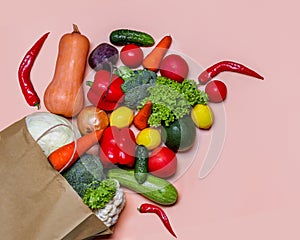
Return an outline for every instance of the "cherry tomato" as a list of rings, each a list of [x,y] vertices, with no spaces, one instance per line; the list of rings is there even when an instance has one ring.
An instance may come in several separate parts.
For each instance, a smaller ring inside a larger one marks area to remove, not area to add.
[[[160,66],[160,72],[163,77],[166,77],[178,82],[182,82],[187,76],[189,71],[189,68],[187,62],[180,56],[176,54],[170,54],[163,59]]]
[[[209,100],[210,102],[214,102],[216,103],[221,102],[225,100],[227,95],[227,88],[225,84],[221,81],[217,80],[213,80],[208,83],[205,88],[205,92],[208,94]]]
[[[125,45],[121,50],[120,54],[120,58],[124,65],[129,66],[127,67],[135,68],[141,65],[143,60],[144,56],[143,52],[140,47],[134,44],[127,44],[129,45]]]
[[[177,159],[176,155],[173,151],[168,148],[164,146],[162,146],[153,150],[148,160],[148,168],[149,172],[155,176],[163,178],[167,178],[175,174],[177,167]]]

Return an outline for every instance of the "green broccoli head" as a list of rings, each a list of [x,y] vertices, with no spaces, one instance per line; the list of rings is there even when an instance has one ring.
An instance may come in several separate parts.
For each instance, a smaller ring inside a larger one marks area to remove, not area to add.
[[[99,186],[101,181],[106,178],[103,169],[103,165],[98,157],[91,154],[85,154],[79,158],[71,167],[61,174],[64,176],[64,177],[73,188],[77,192],[80,197],[84,196],[86,189],[90,188],[94,188]]]
[[[134,88],[145,84],[149,84],[153,85],[156,82],[157,76],[155,72],[145,69],[137,69],[139,70],[134,70],[134,75],[124,79],[123,77],[124,82],[121,86],[122,90],[125,94],[132,89],[134,89]]]

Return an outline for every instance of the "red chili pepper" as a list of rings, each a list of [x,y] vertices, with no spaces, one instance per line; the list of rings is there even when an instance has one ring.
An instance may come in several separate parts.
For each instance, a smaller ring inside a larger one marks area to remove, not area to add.
[[[177,237],[172,228],[169,220],[166,214],[163,209],[156,205],[155,205],[148,203],[144,203],[138,208],[139,212],[144,213],[153,213],[157,214],[162,221],[164,225],[167,229],[173,236],[177,238]]]
[[[214,77],[220,73],[226,71],[238,73],[254,77],[263,80],[264,78],[260,75],[254,71],[247,67],[239,63],[231,61],[222,61],[215,64],[208,68],[204,71],[198,76],[198,79],[201,84],[205,84],[209,81]]]
[[[23,94],[27,102],[30,106],[36,106],[40,109],[40,99],[33,86],[30,77],[30,73],[33,65],[44,43],[50,32],[47,32],[36,42],[26,54],[20,64],[18,72],[18,77],[20,86]]]

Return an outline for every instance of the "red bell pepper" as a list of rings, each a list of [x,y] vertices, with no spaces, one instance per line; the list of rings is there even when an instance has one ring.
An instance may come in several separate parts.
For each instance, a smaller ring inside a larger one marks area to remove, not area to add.
[[[108,111],[112,111],[123,101],[124,95],[123,90],[122,92],[121,86],[124,82],[124,80],[118,76],[106,70],[99,70],[94,77],[94,82],[87,81],[87,85],[91,87],[88,92],[87,95],[88,100],[94,105],[101,109]]]
[[[114,165],[120,165],[128,167],[133,167],[135,162],[135,151],[136,145],[135,140],[135,136],[133,132],[130,128],[126,127],[120,129],[115,126],[108,126],[104,131],[102,137],[100,141],[100,150],[99,156],[104,166],[104,167],[108,168]]]

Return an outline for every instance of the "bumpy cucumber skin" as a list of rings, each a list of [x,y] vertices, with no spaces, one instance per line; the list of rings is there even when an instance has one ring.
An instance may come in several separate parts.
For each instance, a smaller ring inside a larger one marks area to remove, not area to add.
[[[149,153],[148,149],[144,146],[143,145],[139,145],[136,147],[135,156],[135,162],[134,175],[137,182],[141,184],[145,182],[147,178],[148,174],[148,165]]]
[[[176,203],[178,198],[178,194],[177,190],[171,183],[164,179],[159,178],[149,174],[146,180],[143,184],[139,184],[136,180],[134,176],[134,170],[127,170],[117,168],[111,169],[107,171],[107,177],[117,179],[122,186],[138,193],[150,200],[158,204],[167,206],[172,205]]]
[[[134,44],[138,46],[144,47],[148,47],[153,46],[155,42],[152,36],[144,32],[134,30],[126,29],[118,29],[113,31],[112,31],[109,37],[111,43],[117,46],[123,46],[129,44]]]

